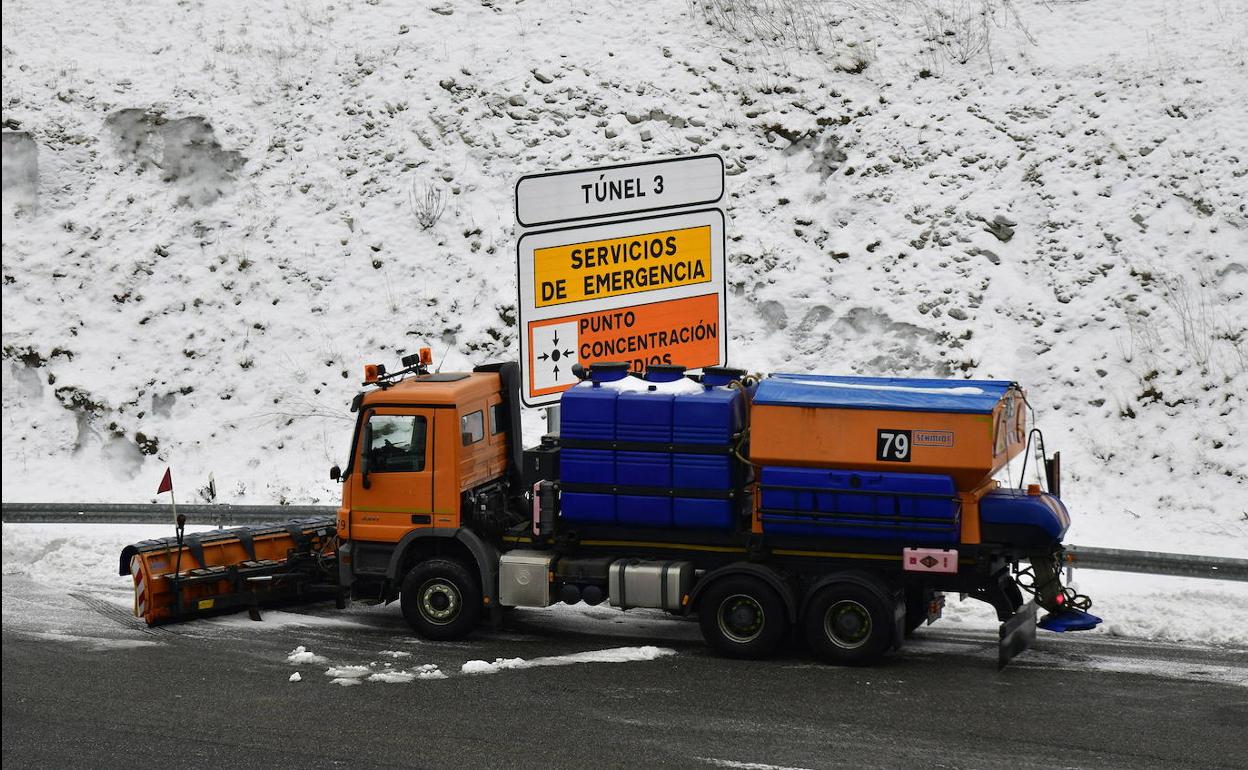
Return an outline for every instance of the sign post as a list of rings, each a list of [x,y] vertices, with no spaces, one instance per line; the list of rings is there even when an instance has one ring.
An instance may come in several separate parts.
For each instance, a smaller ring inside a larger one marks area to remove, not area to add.
[[[627,361],[635,372],[657,363],[681,365],[693,369],[726,363],[725,256],[724,169],[721,157],[711,155],[522,177],[517,186],[517,220],[525,229],[518,242],[518,309],[523,402],[527,407],[557,403],[560,393],[578,382],[570,370],[575,363],[587,367],[597,362]]]

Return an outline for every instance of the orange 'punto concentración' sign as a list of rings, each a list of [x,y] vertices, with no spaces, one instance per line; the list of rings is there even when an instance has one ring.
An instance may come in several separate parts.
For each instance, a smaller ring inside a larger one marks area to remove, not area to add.
[[[560,391],[575,382],[571,372],[571,364],[591,365],[598,362],[629,362],[633,370],[641,371],[651,364],[677,364],[691,369],[714,365],[719,361],[722,330],[719,317],[719,297],[715,294],[703,295],[549,319],[531,324],[529,330],[529,387],[534,397]]]

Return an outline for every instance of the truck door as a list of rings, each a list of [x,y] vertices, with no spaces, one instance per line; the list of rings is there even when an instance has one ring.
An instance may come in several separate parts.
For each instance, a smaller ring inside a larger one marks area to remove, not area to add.
[[[352,473],[351,537],[355,540],[394,543],[415,527],[428,526],[433,519],[435,410],[392,407],[380,407],[371,410],[364,421],[355,465],[359,472]]]

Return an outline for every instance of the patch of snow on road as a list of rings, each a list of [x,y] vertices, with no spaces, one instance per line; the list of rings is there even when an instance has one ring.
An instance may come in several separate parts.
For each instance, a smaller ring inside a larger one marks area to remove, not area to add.
[[[296,665],[308,664],[319,665],[328,663],[328,659],[323,656],[317,655],[308,650],[305,646],[300,645],[293,650],[287,657],[287,662]]]
[[[366,680],[373,682],[394,683],[408,683],[412,681],[416,678],[416,674],[412,672],[397,670],[386,670],[369,675]]]
[[[408,683],[417,679],[424,680],[444,679],[448,677],[442,672],[437,664],[423,664],[408,670],[395,669],[391,668],[391,664],[387,663],[385,670],[374,673],[367,677],[367,681],[389,683]]]
[[[382,683],[403,684],[419,680],[429,680],[446,679],[447,675],[441,671],[437,664],[424,664],[408,669],[392,668],[393,664],[386,663],[382,669],[376,670],[377,662],[371,662],[367,665],[355,665],[333,666],[326,669],[325,675],[332,678],[331,683],[345,686],[360,683],[365,681]]]
[[[463,674],[492,674],[504,670],[595,663],[616,663],[653,660],[662,657],[676,654],[675,650],[653,646],[612,648],[557,656],[548,656],[527,660],[520,658],[498,658],[493,662],[474,660],[466,662],[461,668]]]
[[[468,674],[491,674],[507,669],[527,668],[532,664],[521,658],[496,658],[493,663],[482,660],[472,660],[462,664],[461,673]]]
[[[708,757],[696,757],[697,760],[719,767],[730,768],[733,770],[811,770],[808,768],[753,762],[738,761]]]
[[[424,680],[444,679],[448,678],[446,674],[442,672],[437,664],[425,664],[414,669],[418,678]]]

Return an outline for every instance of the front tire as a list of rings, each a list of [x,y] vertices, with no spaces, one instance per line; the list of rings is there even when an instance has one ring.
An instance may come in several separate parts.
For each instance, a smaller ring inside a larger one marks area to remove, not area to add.
[[[893,630],[893,615],[884,599],[874,590],[855,583],[837,583],[822,589],[809,604],[804,620],[807,640],[811,648],[822,658],[835,664],[856,666],[869,665],[879,660],[892,644]]]
[[[783,641],[788,624],[786,607],[781,596],[762,580],[749,576],[739,575],[722,578],[709,587],[699,603],[699,621],[705,641],[717,652],[728,657],[747,659],[759,659],[771,656]]]
[[[415,631],[426,638],[439,641],[458,640],[468,635],[478,625],[482,610],[482,595],[476,579],[462,563],[448,559],[434,558],[419,563],[408,572],[401,585],[401,606],[404,617]]]

